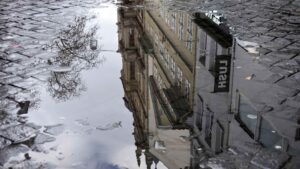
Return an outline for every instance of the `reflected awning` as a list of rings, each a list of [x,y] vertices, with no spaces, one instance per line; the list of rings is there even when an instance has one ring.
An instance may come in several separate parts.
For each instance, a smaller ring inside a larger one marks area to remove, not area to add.
[[[184,122],[184,120],[191,112],[191,107],[189,103],[188,98],[180,92],[177,91],[180,91],[180,88],[175,86],[170,87],[172,88],[165,89],[163,90],[168,100],[168,101],[172,108],[176,116],[176,120],[182,122]]]
[[[201,14],[197,15],[196,14],[196,18],[194,21],[197,25],[201,27],[210,37],[214,39],[217,43],[226,48],[228,48],[232,46],[232,37],[229,32],[227,27],[223,25],[217,25],[212,21],[208,18],[204,17],[201,17]]]
[[[173,129],[183,129],[187,128],[186,123],[185,125],[185,120],[187,117],[191,112],[190,107],[189,109],[188,103],[186,98],[180,98],[173,95],[171,94],[177,90],[173,88],[171,93],[168,89],[164,89],[162,90],[158,89],[158,88],[154,79],[153,76],[150,76],[149,81],[150,83],[151,95],[157,99],[159,105],[156,105],[156,101],[152,101],[154,102],[155,113],[158,124],[159,126],[161,123],[161,116],[158,115],[162,113],[164,114],[164,115],[168,120],[171,124]],[[157,107],[160,105],[161,109]],[[166,96],[166,93],[168,93],[168,96]],[[172,99],[170,98],[174,98],[174,100]]]

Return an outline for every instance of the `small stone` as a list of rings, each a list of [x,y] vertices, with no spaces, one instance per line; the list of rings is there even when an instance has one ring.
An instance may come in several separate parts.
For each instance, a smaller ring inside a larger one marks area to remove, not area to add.
[[[24,156],[26,160],[30,160],[31,158],[28,153],[25,153]]]

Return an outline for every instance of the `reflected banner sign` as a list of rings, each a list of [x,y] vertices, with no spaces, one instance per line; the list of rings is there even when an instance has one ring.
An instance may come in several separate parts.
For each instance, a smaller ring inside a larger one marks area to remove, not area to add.
[[[216,57],[215,68],[215,72],[216,74],[215,79],[214,92],[228,92],[229,90],[230,76],[230,72],[231,56],[229,55],[217,55]]]

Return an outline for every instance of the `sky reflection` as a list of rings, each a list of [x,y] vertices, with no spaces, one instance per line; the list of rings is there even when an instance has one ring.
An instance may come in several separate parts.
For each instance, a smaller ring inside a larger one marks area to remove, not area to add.
[[[53,99],[46,90],[44,86],[41,89],[41,101],[40,108],[29,113],[30,121],[42,126],[46,125],[63,124],[65,128],[63,133],[56,138],[56,141],[44,145],[51,150],[48,154],[33,153],[33,157],[41,160],[46,158],[55,164],[60,167],[67,168],[110,169],[125,168],[133,169],[138,168],[136,159],[135,150],[134,139],[132,134],[133,130],[133,122],[132,115],[125,106],[122,98],[124,94],[120,79],[120,71],[122,67],[121,57],[119,53],[113,52],[103,52],[99,55],[105,57],[105,62],[94,69],[81,72],[82,81],[88,89],[80,94],[82,96],[73,98],[64,102],[58,102]],[[116,7],[110,6],[108,8],[94,9],[89,11],[90,15],[95,15],[91,22],[98,22],[99,28],[96,35],[99,44],[101,44],[101,49],[112,50],[117,51],[118,46],[117,33],[117,14]],[[97,126],[102,126],[122,120],[122,127],[107,131],[101,131],[96,129]],[[140,168],[147,168],[143,162]],[[145,161],[142,156],[141,162]]]

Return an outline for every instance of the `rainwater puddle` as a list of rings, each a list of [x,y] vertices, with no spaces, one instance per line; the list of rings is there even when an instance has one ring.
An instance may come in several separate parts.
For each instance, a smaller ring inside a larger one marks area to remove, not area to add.
[[[118,50],[117,29],[117,7],[108,4],[107,8],[95,9],[88,11],[93,14],[90,24],[96,24],[101,26],[96,33],[98,45],[104,51],[99,53],[105,61],[93,69],[81,72],[81,78],[86,88],[78,97],[74,97],[69,100],[62,102],[53,99],[48,92],[41,88],[41,102],[40,106],[37,110],[30,112],[29,116],[30,122],[43,126],[43,130],[44,134],[40,134],[37,138],[39,143],[48,142],[40,146],[44,149],[43,153],[32,152],[31,157],[41,160],[47,158],[53,164],[63,168],[139,168],[136,159],[134,139],[132,133],[133,129],[132,122],[132,115],[125,106],[122,98],[124,94],[123,88],[120,79],[120,71],[122,67],[122,60],[120,54],[116,52]],[[55,72],[67,72],[72,70],[66,66],[55,70]],[[146,164],[142,163],[140,168],[146,168]],[[144,156],[141,161],[145,161]]]
[[[299,119],[299,63],[297,15],[295,2],[272,2],[271,8],[267,1],[213,1],[180,0],[150,1],[89,0],[83,1],[53,0],[45,2],[32,2],[28,0],[14,2],[3,0],[0,4],[0,152],[0,168],[43,169],[149,169],[248,168],[299,168]]]

